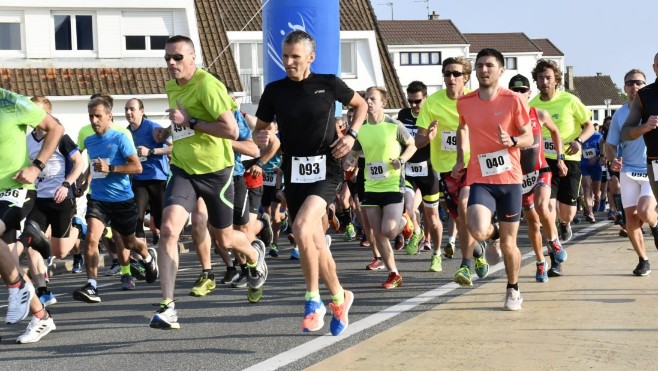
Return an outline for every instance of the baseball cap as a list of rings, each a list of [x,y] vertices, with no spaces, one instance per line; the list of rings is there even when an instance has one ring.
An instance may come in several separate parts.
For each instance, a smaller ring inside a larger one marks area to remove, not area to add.
[[[528,79],[524,76],[520,74],[517,74],[510,79],[509,85],[509,89],[520,88],[525,88],[529,89],[530,88],[530,84]]]

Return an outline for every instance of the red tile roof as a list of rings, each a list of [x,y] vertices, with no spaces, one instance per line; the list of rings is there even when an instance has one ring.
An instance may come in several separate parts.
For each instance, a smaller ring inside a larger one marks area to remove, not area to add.
[[[457,28],[451,20],[396,20],[394,21],[378,21],[379,25],[387,45],[423,45],[450,44],[469,44],[464,36]]]
[[[548,39],[530,39],[542,52],[544,57],[554,57],[558,56],[562,57],[565,55]]]
[[[470,53],[474,54],[485,48],[493,48],[504,54],[507,53],[541,52],[538,46],[533,43],[524,33],[464,33],[464,35],[470,44]]]

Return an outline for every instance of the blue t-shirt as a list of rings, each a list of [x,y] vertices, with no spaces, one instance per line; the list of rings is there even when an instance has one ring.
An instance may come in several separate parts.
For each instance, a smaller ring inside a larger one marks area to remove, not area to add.
[[[630,112],[630,108],[628,102],[614,113],[607,135],[606,142],[611,145],[616,146],[621,149],[622,165],[622,172],[640,172],[645,173],[647,169],[646,146],[643,137],[641,136],[631,141],[621,141],[620,134],[623,125]]]
[[[239,130],[239,135],[237,141],[243,141],[252,138],[252,134],[250,129],[244,117],[240,111],[236,110],[234,113],[234,116],[237,122]],[[241,161],[241,154],[234,151],[235,162],[234,166],[233,175],[236,176],[242,176],[245,172],[245,168]]]
[[[92,180],[90,186],[93,190],[91,198],[98,201],[113,202],[119,202],[128,200],[134,198],[129,177],[127,174],[112,173],[98,173],[93,168],[93,161],[100,158],[111,165],[123,165],[127,163],[126,157],[137,154],[136,149],[128,135],[111,128],[102,135],[93,134],[85,138],[84,142],[90,161],[92,172]]]
[[[152,155],[154,156],[140,157],[141,163],[143,169],[141,174],[136,174],[132,177],[137,180],[167,180],[169,172],[169,161],[167,155]],[[158,124],[144,117],[141,124],[134,132],[129,124],[127,129],[131,132],[135,147],[142,146],[151,149],[164,147],[166,142],[158,143],[154,140],[152,133],[154,128],[160,128]]]
[[[594,132],[582,145],[582,154],[581,165],[584,165],[588,163],[589,159],[596,157],[598,159],[600,155],[600,144],[603,138],[602,134],[598,133],[599,132]]]

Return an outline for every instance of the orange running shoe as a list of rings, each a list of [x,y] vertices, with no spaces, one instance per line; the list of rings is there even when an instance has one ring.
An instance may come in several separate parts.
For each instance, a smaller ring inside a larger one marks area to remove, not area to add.
[[[403,281],[401,275],[398,273],[390,272],[387,279],[382,285],[383,288],[388,289],[397,287],[402,286]]]

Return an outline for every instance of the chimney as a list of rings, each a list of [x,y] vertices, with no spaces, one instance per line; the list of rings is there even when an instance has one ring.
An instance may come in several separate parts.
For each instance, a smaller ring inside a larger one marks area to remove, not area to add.
[[[432,14],[428,15],[428,19],[431,20],[439,20],[439,14],[434,11],[433,9]]]
[[[603,73],[602,72],[598,72],[597,71],[596,76],[599,77],[603,76]]]
[[[565,90],[569,91],[570,90],[575,90],[574,83],[574,78],[573,74],[574,74],[573,70],[573,66],[567,66],[567,69],[565,81]]]

